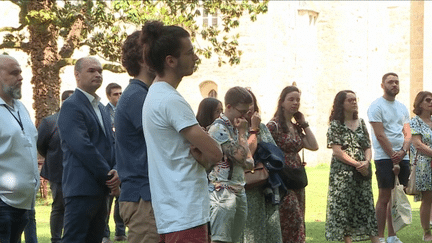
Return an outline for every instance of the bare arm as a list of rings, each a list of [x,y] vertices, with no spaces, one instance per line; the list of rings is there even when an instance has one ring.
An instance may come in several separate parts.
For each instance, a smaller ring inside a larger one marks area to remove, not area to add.
[[[179,132],[192,144],[191,152],[194,157],[201,165],[207,169],[211,168],[214,165],[221,160],[223,155],[221,148],[218,143],[205,132],[203,130],[199,125],[193,125],[195,126],[187,127]]]
[[[392,157],[394,153],[396,153],[392,148],[392,146],[390,142],[384,132],[384,127],[382,123],[380,122],[370,122],[371,125],[377,139],[380,145],[388,156],[391,157]]]
[[[341,161],[346,164],[350,165],[354,167],[357,167],[361,165],[362,164],[355,160],[344,151],[342,150],[342,146],[333,144],[332,146],[333,156],[334,156]]]
[[[260,125],[261,119],[258,113],[256,112],[255,111],[251,118],[250,131],[256,132],[252,134],[251,133],[248,139],[249,149],[252,155],[254,154],[257,148],[258,139],[257,138],[257,133],[261,132],[260,131]]]
[[[421,141],[421,135],[413,135],[412,138],[412,143],[418,152],[427,156],[432,157],[432,148],[431,148],[425,144]]]
[[[304,128],[305,136],[302,141],[303,141],[303,147],[309,150],[316,151],[320,148],[319,147],[315,137],[310,127]]]

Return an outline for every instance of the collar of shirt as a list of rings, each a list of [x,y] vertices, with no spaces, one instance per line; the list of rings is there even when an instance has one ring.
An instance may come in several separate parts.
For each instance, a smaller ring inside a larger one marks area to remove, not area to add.
[[[77,87],[77,89],[84,93],[84,94],[89,100],[93,107],[98,107],[98,105],[100,101],[100,97],[95,94],[95,96],[94,96],[83,90]]]
[[[112,103],[108,102],[108,103],[113,110],[115,111],[116,109],[116,105],[115,107]]]
[[[15,111],[15,106],[17,103],[16,104],[15,99],[12,100],[13,106],[11,106],[8,104],[0,97],[0,105],[4,105],[8,107],[13,111]],[[18,107],[17,108],[18,110]]]

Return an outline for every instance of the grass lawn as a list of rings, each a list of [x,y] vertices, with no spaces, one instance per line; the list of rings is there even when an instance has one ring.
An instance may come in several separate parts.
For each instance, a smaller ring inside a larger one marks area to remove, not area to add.
[[[307,167],[307,169],[309,184],[306,190],[306,234],[307,232],[306,242],[315,243],[321,243],[326,242],[325,237],[326,202],[327,198],[328,180],[330,166],[326,164],[322,164],[314,167]],[[51,198],[46,199],[48,200],[38,199],[36,209],[37,231],[39,243],[50,243],[50,237],[49,224],[50,206]],[[399,238],[405,243],[409,243],[422,242],[422,231],[420,223],[419,212],[420,202],[413,202],[413,196],[408,196],[411,202],[413,219],[413,223],[397,233]],[[373,183],[373,191],[375,202],[376,202],[378,194],[378,190],[375,177],[375,174],[372,179]],[[113,217],[110,217],[110,226],[114,227]]]
[[[330,168],[328,164],[322,164],[314,167],[307,167],[307,171],[309,184],[306,189],[306,242],[315,243],[319,243],[326,242],[325,237],[325,231],[326,209],[329,174]],[[413,202],[413,196],[408,196],[411,204],[413,220],[412,224],[404,228],[396,233],[403,243],[408,243],[423,242],[422,239],[423,231],[420,224],[419,212],[420,202]],[[375,176],[373,173],[372,184],[374,198],[375,204],[378,197],[378,189]],[[375,167],[371,169],[375,172]]]

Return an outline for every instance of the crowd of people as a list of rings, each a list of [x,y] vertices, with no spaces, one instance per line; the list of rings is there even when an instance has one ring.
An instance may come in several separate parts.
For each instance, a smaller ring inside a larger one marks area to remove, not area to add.
[[[20,242],[22,231],[26,233],[26,242],[37,242],[34,215],[35,198],[40,183],[37,165],[37,152],[46,159],[40,175],[50,181],[53,199],[50,223],[52,242],[111,242],[108,221],[111,208],[114,201],[115,241],[143,242],[192,242],[299,243],[306,242],[305,214],[305,184],[295,186],[282,175],[290,170],[304,171],[305,164],[298,153],[303,149],[318,151],[318,143],[305,117],[300,111],[301,91],[295,86],[287,86],[281,91],[273,118],[266,124],[262,123],[257,99],[251,90],[238,86],[230,88],[224,96],[224,103],[215,98],[206,98],[200,103],[196,117],[190,105],[176,89],[184,77],[192,75],[198,59],[187,31],[179,26],[167,26],[157,21],[150,21],[127,38],[122,47],[122,64],[132,78],[122,93],[122,87],[114,83],[107,85],[106,92],[109,103],[104,107],[95,92],[102,84],[102,66],[98,59],[84,56],[76,62],[74,72],[78,88],[63,92],[61,110],[43,120],[36,130],[26,109],[20,101],[22,79],[20,65],[12,56],[0,55],[0,196],[0,242]],[[357,95],[349,89],[336,93],[330,115],[326,146],[332,150],[325,231],[327,241],[363,241],[395,243],[401,242],[393,229],[389,203],[396,175],[402,185],[407,185],[410,169],[409,149],[416,168],[417,200],[421,200],[420,215],[424,241],[432,241],[430,226],[432,195],[431,145],[432,141],[432,93],[425,91],[419,92],[413,105],[416,116],[410,119],[408,109],[394,98],[399,92],[398,74],[388,73],[383,76],[381,84],[384,94],[370,105],[367,113],[372,133],[372,143],[365,121],[358,117]],[[257,156],[266,144],[282,155],[280,160],[283,165],[279,172],[269,171],[269,182],[253,187],[248,187],[244,171],[254,171],[258,165]],[[379,191],[378,200],[375,207],[372,192],[372,158],[375,164]],[[387,241],[384,235],[387,222]]]

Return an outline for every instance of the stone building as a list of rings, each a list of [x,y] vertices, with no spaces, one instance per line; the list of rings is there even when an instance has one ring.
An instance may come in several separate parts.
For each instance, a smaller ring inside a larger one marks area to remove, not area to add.
[[[311,165],[330,162],[331,150],[326,148],[326,134],[330,111],[335,94],[341,90],[350,89],[357,93],[359,100],[359,116],[367,121],[366,111],[371,102],[383,94],[380,86],[382,74],[393,71],[400,76],[401,91],[397,98],[412,111],[412,101],[419,90],[432,90],[432,82],[423,82],[423,78],[432,72],[432,62],[422,58],[432,52],[432,44],[422,40],[432,38],[432,32],[430,27],[432,15],[425,15],[426,12],[432,13],[432,2],[384,1],[369,1],[361,2],[353,1],[269,1],[268,13],[259,16],[257,21],[251,22],[246,15],[241,19],[239,28],[233,30],[233,34],[240,33],[239,47],[243,52],[240,65],[218,67],[216,55],[209,59],[202,58],[202,63],[194,75],[184,78],[178,89],[189,102],[195,111],[202,98],[212,95],[223,101],[224,94],[232,86],[250,87],[257,97],[262,113],[263,122],[267,122],[274,114],[278,97],[282,88],[295,82],[302,92],[301,110],[306,116],[317,138],[320,148],[317,152],[305,152],[306,161]],[[126,87],[129,77],[125,74],[111,74],[107,70],[104,74],[104,86],[98,90],[98,95],[107,103],[104,91],[105,85],[111,82],[117,82]],[[30,79],[31,75],[30,67],[23,65],[26,83],[23,87],[24,101],[28,109],[32,107]],[[61,91],[75,88],[76,84],[73,75],[73,67],[68,67],[63,70]],[[216,16],[206,16],[198,21],[209,24],[216,24],[220,22]],[[7,8],[0,8],[0,16],[18,14]],[[27,63],[26,55],[16,54],[21,64]],[[75,53],[75,57],[85,56],[84,51]],[[193,44],[200,45],[204,41],[198,40]]]

